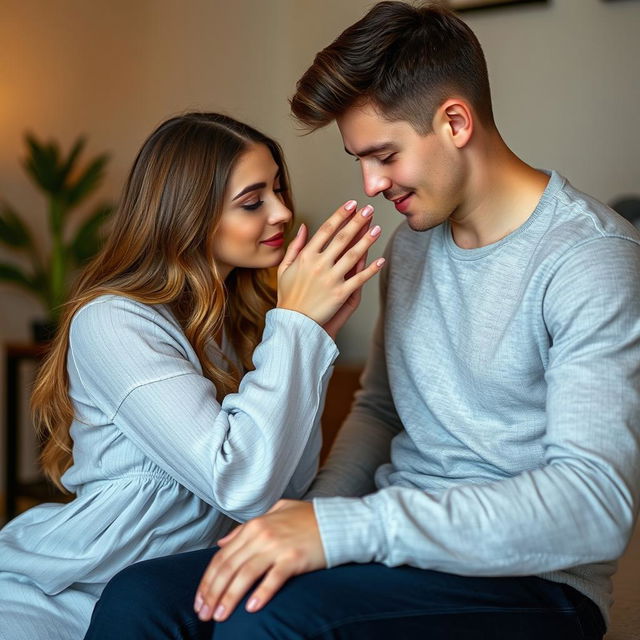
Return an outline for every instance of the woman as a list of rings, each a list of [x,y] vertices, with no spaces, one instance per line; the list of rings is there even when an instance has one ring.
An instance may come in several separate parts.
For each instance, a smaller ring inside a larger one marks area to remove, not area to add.
[[[138,560],[206,547],[229,531],[233,524],[264,512],[283,496],[301,496],[315,474],[320,442],[319,423],[324,391],[337,351],[332,339],[356,306],[361,285],[380,269],[382,261],[364,267],[365,253],[380,231],[378,226],[369,231],[370,207],[356,213],[353,200],[337,210],[307,244],[304,226],[284,253],[284,238],[292,219],[285,164],[278,144],[253,129],[221,114],[192,113],[166,121],[145,142],[133,166],[106,245],[81,275],[32,396],[36,422],[46,438],[42,464],[55,483],[77,496],[71,503],[35,506],[0,531],[0,639],[69,640],[83,637],[95,602],[107,581],[122,568]],[[266,270],[278,264],[277,308]]]

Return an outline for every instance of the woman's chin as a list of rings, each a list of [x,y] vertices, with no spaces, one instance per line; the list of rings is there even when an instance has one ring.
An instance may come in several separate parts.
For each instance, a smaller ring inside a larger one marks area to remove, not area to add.
[[[273,254],[266,259],[263,268],[270,268],[279,266],[283,259],[285,254],[285,249],[286,248],[282,247],[273,251]]]
[[[235,266],[248,269],[268,269],[278,267],[284,258],[284,250],[279,250],[274,252],[273,255],[268,257],[262,257],[253,261],[248,261],[243,264]]]

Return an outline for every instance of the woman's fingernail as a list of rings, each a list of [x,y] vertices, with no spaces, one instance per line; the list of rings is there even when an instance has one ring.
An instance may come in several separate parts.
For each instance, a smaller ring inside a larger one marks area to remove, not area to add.
[[[361,212],[362,217],[367,217],[371,215],[372,214],[374,209],[371,205],[366,205]]]
[[[204,602],[203,599],[200,594],[197,594],[195,600],[194,605],[194,609],[196,613],[199,613],[201,609]]]
[[[208,605],[204,604],[198,613],[198,615],[199,619],[203,621],[207,621],[211,619],[211,609]]]
[[[370,235],[374,237],[380,234],[381,230],[381,226],[377,225],[370,231]]]
[[[302,223],[299,228],[297,232],[296,237],[300,236],[302,232],[304,225],[305,227],[304,223]]]
[[[344,205],[344,209],[348,211],[354,211],[358,203],[354,200],[348,200]]]
[[[213,616],[214,620],[218,621],[222,620],[223,617],[225,612],[225,607],[222,605],[218,605],[218,606],[215,611]]]
[[[256,597],[252,597],[248,602],[247,607],[247,611],[252,612],[256,610],[258,606],[259,602],[259,601]]]
[[[381,258],[376,261],[377,268],[378,267],[382,267],[386,261],[384,258]]]

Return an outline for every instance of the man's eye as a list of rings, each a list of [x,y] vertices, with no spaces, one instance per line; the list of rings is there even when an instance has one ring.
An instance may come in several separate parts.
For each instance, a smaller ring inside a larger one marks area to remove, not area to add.
[[[256,210],[263,204],[263,200],[259,200],[254,203],[251,203],[242,205],[243,209],[251,211]]]
[[[384,164],[388,164],[393,161],[393,157],[394,158],[396,154],[395,152],[385,157],[380,159],[381,164],[386,165]]]

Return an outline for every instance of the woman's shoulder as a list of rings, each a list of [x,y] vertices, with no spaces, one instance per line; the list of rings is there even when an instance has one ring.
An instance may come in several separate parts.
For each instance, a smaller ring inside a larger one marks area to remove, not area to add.
[[[176,324],[175,320],[170,312],[162,305],[147,304],[123,295],[111,294],[105,294],[92,299],[77,310],[71,322],[72,326],[89,324],[117,328],[122,328],[118,323],[139,322],[142,327],[148,323],[157,324]]]
[[[183,372],[197,372],[200,366],[196,355],[182,330],[167,308],[162,305],[149,305],[118,295],[104,295],[91,300],[79,309],[72,320],[69,332],[69,357],[73,367],[81,377],[85,386],[89,385],[95,391],[98,386],[109,392],[109,397],[121,398],[137,385]]]
[[[70,340],[72,344],[77,343],[107,348],[127,348],[128,343],[144,341],[151,336],[169,335],[181,341],[182,331],[169,311],[162,305],[152,305],[143,303],[122,295],[109,294],[97,297],[88,302],[77,310],[71,322],[70,331]]]
[[[94,298],[80,307],[75,313],[72,323],[78,322],[79,320],[96,319],[122,314],[126,315],[129,314],[139,315],[143,317],[154,317],[158,313],[154,306],[140,302],[124,295],[110,294],[105,294]]]

